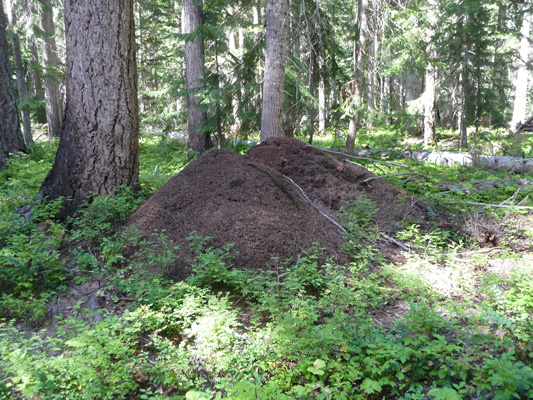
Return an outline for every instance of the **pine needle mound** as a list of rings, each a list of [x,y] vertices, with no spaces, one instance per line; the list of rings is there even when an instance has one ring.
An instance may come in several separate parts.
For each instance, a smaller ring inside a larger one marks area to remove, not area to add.
[[[385,231],[394,230],[400,221],[409,215],[422,216],[421,209],[399,189],[379,179],[369,185],[361,182],[373,175],[363,168],[343,162],[314,147],[308,146],[294,139],[274,138],[254,148],[244,156],[225,150],[214,150],[200,157],[175,176],[133,213],[126,225],[136,225],[143,237],[150,239],[154,230],[163,231],[179,248],[179,259],[169,272],[169,277],[180,281],[191,274],[190,261],[193,257],[187,237],[194,231],[214,239],[210,243],[215,249],[232,242],[238,253],[231,263],[238,268],[271,268],[288,259],[297,260],[303,249],[307,249],[317,242],[322,249],[319,255],[321,263],[331,257],[346,260],[342,250],[342,231],[337,222],[340,208],[343,203],[364,194],[377,201],[381,211],[376,218],[376,223]]]
[[[340,229],[324,217],[307,202],[293,185],[278,172],[268,166],[227,150],[213,150],[194,161],[162,187],[131,216],[126,225],[136,225],[142,236],[149,239],[155,230],[165,230],[165,234],[179,246],[179,261],[168,271],[171,278],[179,281],[192,273],[189,260],[193,257],[187,238],[194,230],[201,235],[212,237],[211,245],[216,248],[232,242],[238,254],[232,261],[234,266],[240,268],[264,268],[268,265],[273,266],[290,258],[296,260],[302,249],[308,249],[317,241],[323,249],[320,256],[322,261],[341,253],[342,238]]]
[[[379,210],[374,221],[377,225],[379,230],[389,233],[397,231],[400,227],[401,222],[409,219],[423,223],[427,218],[426,206],[410,196],[403,190],[381,179],[366,169],[356,164],[341,160],[313,146],[301,142],[295,139],[282,137],[275,137],[269,139],[250,150],[247,154],[248,158],[262,163],[271,167],[284,175],[289,177],[303,189],[316,206],[335,218],[339,217],[340,207],[348,202],[353,201],[363,195],[374,201]]]

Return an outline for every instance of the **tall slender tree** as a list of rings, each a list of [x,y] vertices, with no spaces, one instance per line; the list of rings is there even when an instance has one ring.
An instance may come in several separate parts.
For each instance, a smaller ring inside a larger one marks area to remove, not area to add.
[[[185,51],[187,90],[188,117],[187,122],[190,147],[201,154],[211,147],[210,133],[205,130],[205,126],[207,119],[207,113],[202,108],[200,104],[202,100],[200,96],[200,92],[203,86],[203,81],[205,70],[205,62],[203,38],[198,35],[198,29],[202,22],[202,0],[183,0],[183,32],[192,36],[186,40]]]
[[[13,1],[7,1],[6,3],[8,7],[7,12],[8,19],[10,19],[10,24],[14,31],[11,41],[12,46],[12,50],[16,76],[19,102],[22,104],[22,109],[23,135],[27,146],[33,143],[33,139],[31,129],[30,108],[29,110],[25,76],[22,56],[20,38],[20,33],[17,28],[17,14],[15,5]]]
[[[265,62],[263,89],[263,99],[260,140],[263,141],[271,137],[283,135],[282,122],[283,115],[282,114],[284,97],[285,69],[287,64],[288,48],[288,18],[289,4],[288,0],[267,0],[266,19],[266,39]]]
[[[50,0],[41,0],[40,25],[42,32],[42,42],[43,60],[45,68],[44,80],[45,84],[46,110],[49,137],[57,137],[61,134],[63,119],[63,100],[59,88],[59,78],[57,73],[59,65],[55,35],[55,28],[53,18],[53,10]]]
[[[348,136],[345,150],[347,154],[353,154],[357,130],[362,118],[361,117],[362,107],[366,77],[368,61],[367,53],[368,39],[368,22],[369,0],[359,0],[358,9],[358,32],[359,36],[354,51],[354,64],[355,74],[352,105],[353,110],[349,123]]]
[[[528,87],[529,72],[527,68],[527,64],[529,56],[530,44],[530,37],[529,37],[531,21],[531,12],[526,12],[523,17],[522,27],[520,31],[521,40],[520,45],[519,58],[518,62],[519,64],[516,81],[515,90],[515,95],[513,113],[511,123],[511,129],[515,129],[519,122],[525,122]]]
[[[427,38],[426,55],[427,61],[425,75],[424,110],[424,130],[423,128],[424,143],[426,146],[431,142],[436,140],[435,131],[435,122],[436,118],[435,113],[436,68],[434,64],[436,57],[436,47],[433,41],[434,39],[435,27],[437,20],[437,4],[436,0],[428,0],[428,8],[427,15],[428,27],[426,31]]]
[[[139,161],[138,154],[139,146],[138,141],[139,129],[134,31],[133,0],[65,0],[65,11],[67,102],[65,123],[53,167],[42,185],[42,196],[53,199],[62,196],[66,198],[62,212],[63,216],[72,214],[79,205],[93,195],[113,194],[120,185],[134,186],[138,184]]]
[[[21,152],[26,152],[26,148],[22,134],[20,123],[18,107],[16,103],[15,92],[13,86],[12,74],[6,33],[7,25],[7,20],[4,11],[3,2],[0,0],[0,136],[2,136],[3,148],[0,152],[16,153]]]

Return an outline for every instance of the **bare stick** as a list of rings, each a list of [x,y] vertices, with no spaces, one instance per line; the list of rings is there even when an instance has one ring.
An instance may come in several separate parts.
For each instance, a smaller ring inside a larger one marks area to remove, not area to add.
[[[330,153],[357,160],[363,160],[376,163],[380,163],[399,167],[404,168],[414,173],[425,177],[429,179],[430,178],[426,175],[416,171],[402,164],[388,161],[381,160],[377,160],[372,158],[360,156],[356,156],[350,155],[340,152],[321,148],[320,150]]]
[[[533,207],[529,206],[522,206],[516,205],[518,206],[510,205],[494,204],[490,204],[478,202],[467,202],[453,201],[444,202],[447,204],[453,204],[462,203],[471,205],[475,205],[486,206],[496,208],[507,208],[528,209],[533,209]]]
[[[346,233],[347,233],[346,229],[343,227],[332,218],[325,213],[320,210],[308,197],[305,193],[303,189],[292,180],[292,179],[285,175],[283,175],[286,180],[288,181],[297,188],[300,194],[314,209],[331,222],[336,226],[342,231]]]
[[[403,172],[405,173],[390,174],[388,175],[376,176],[365,179],[362,183],[366,183],[371,181],[373,180],[380,179],[384,178],[391,177],[406,175],[418,175],[417,173],[413,172]]]
[[[386,234],[382,232],[380,232],[380,235],[384,238],[393,243],[405,251],[411,251],[411,246],[404,243],[394,238],[389,236]]]

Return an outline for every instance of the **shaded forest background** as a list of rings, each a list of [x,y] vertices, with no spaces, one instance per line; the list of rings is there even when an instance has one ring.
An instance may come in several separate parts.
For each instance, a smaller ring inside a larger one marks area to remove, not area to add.
[[[531,95],[528,89],[530,42],[530,5],[515,1],[386,1],[362,0],[358,2],[298,0],[291,2],[286,19],[288,23],[288,58],[285,71],[282,135],[307,137],[310,141],[316,134],[335,133],[346,139],[348,126],[353,136],[358,129],[392,125],[413,134],[425,134],[425,145],[433,143],[433,128],[455,129],[461,147],[469,147],[468,129],[477,130],[481,127],[514,128],[531,113]],[[187,88],[185,72],[185,43],[199,38],[204,44],[205,69],[199,90],[204,114],[199,130],[219,138],[254,138],[261,128],[265,39],[265,4],[260,1],[204,1],[199,28],[192,33],[184,34],[185,9],[180,1],[135,1],[135,21],[141,126],[146,129],[168,132],[187,131]],[[48,122],[49,136],[58,136],[63,115],[65,49],[62,5],[49,0],[35,1],[8,0],[5,9],[9,22],[8,36],[12,49],[13,71],[17,72],[19,102],[26,130]]]

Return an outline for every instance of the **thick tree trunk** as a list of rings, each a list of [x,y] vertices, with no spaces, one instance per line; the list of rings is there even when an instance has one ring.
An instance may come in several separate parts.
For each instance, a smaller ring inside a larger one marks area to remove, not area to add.
[[[200,153],[203,153],[211,147],[210,134],[205,131],[205,124],[207,120],[207,114],[200,106],[201,101],[200,92],[203,86],[203,81],[205,64],[203,39],[198,37],[192,40],[187,40],[185,47],[186,75],[188,93],[187,97],[188,107],[188,132],[191,149]],[[194,0],[183,0],[183,33],[188,34],[195,33],[202,22],[202,7],[201,2]]]
[[[69,198],[62,212],[62,216],[71,215],[82,202],[93,196],[105,194],[113,194],[120,185],[136,186],[138,182],[139,163],[138,152],[138,141],[139,129],[134,31],[133,0],[65,0],[65,11],[67,102],[65,123],[54,165],[42,185],[43,196],[54,199],[62,196]]]
[[[58,69],[58,60],[55,36],[55,31],[52,8],[50,0],[42,0],[40,16],[40,27],[44,34],[42,40],[43,62],[46,69],[44,76],[45,87],[46,109],[49,137],[59,137],[61,133],[63,120],[63,102],[59,88],[59,79],[56,72]]]
[[[12,153],[25,152],[26,148],[22,134],[20,124],[18,108],[16,102],[15,93],[13,85],[7,38],[6,34],[7,22],[5,15],[2,1],[0,1],[0,135],[2,135],[3,141],[4,152]]]
[[[288,0],[267,0],[266,21],[266,39],[265,62],[263,90],[263,101],[260,139],[263,141],[271,137],[283,135],[282,122],[283,117],[282,113],[284,96],[285,71],[288,53],[288,16],[289,4]]]
[[[527,66],[529,55],[529,51],[530,47],[529,42],[529,36],[531,21],[531,12],[525,12],[520,33],[521,34],[519,66],[517,74],[515,89],[515,95],[513,113],[511,124],[511,129],[516,129],[518,123],[525,121],[528,89],[528,80],[529,72]]]
[[[0,126],[0,170],[2,170],[5,166],[7,161],[8,153],[6,149],[2,128]]]

